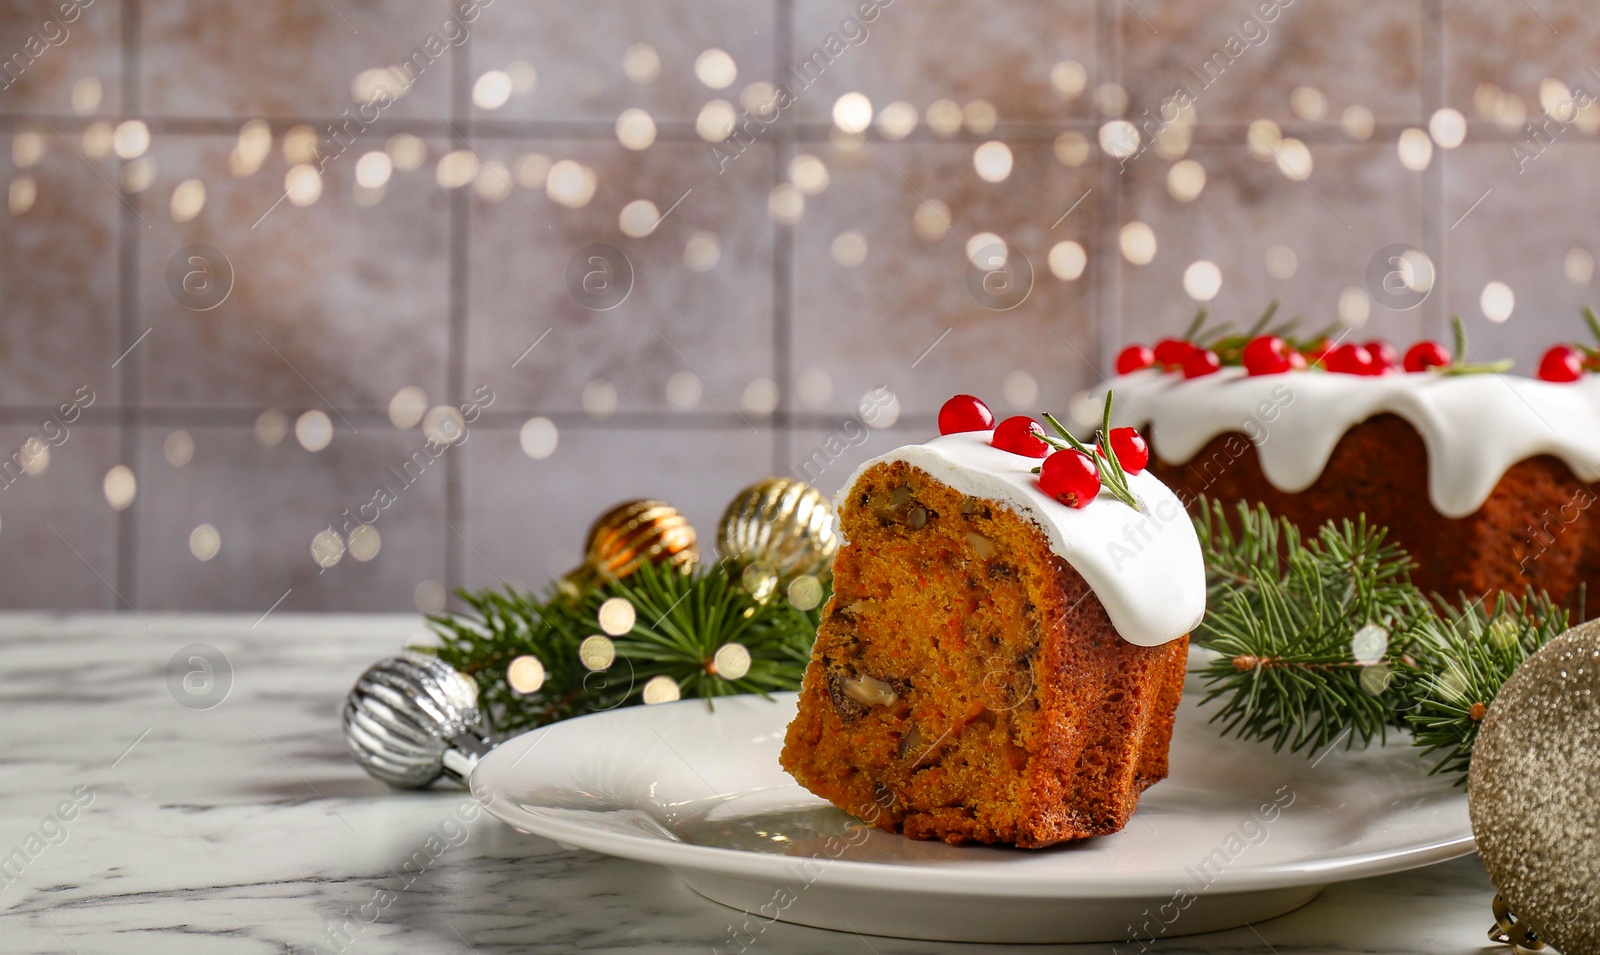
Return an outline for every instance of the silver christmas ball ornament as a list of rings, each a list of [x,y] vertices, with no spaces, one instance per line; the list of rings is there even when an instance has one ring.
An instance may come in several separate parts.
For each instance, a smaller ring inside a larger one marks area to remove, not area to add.
[[[1472,826],[1484,866],[1501,895],[1496,901],[1497,927],[1490,932],[1515,939],[1528,931],[1564,953],[1600,952],[1600,620],[1568,630],[1535,653],[1516,670],[1489,706],[1473,749],[1469,777],[1469,801]]]
[[[348,694],[343,716],[345,742],[358,763],[372,776],[398,788],[424,788],[442,776],[463,785],[478,759],[495,744],[478,704],[477,682],[430,655],[409,652],[376,662],[362,674]]]

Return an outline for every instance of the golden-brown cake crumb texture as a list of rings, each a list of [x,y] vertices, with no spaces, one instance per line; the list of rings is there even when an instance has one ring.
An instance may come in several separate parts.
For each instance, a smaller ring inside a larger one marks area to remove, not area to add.
[[[840,515],[847,543],[836,560],[835,585],[802,687],[799,711],[787,734],[781,763],[807,788],[853,814],[872,804],[877,826],[915,838],[1006,843],[1034,847],[1118,831],[1132,814],[1141,791],[1166,775],[1168,746],[1186,662],[1187,637],[1146,649],[1121,639],[1085,581],[1051,550],[1037,526],[991,501],[967,497],[901,460],[868,468],[853,487]]]

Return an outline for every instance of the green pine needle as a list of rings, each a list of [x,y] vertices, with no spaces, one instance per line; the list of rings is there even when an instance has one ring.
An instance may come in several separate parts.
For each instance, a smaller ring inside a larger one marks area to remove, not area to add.
[[[508,587],[503,591],[457,592],[470,611],[428,617],[442,644],[434,652],[444,661],[475,678],[494,726],[504,735],[579,715],[640,703],[643,687],[656,675],[673,678],[685,698],[797,690],[809,657],[823,605],[802,612],[780,596],[759,603],[740,584],[737,571],[722,564],[689,572],[646,564],[624,579],[609,582],[576,602],[553,590],[542,601]],[[599,632],[598,607],[612,597],[624,597],[635,607],[635,627],[614,639],[615,661],[603,672],[589,671],[578,658],[582,640]],[[547,671],[544,684],[534,694],[517,694],[506,681],[506,666],[522,654],[536,657]],[[735,680],[716,673],[710,664],[719,648],[728,643],[740,643],[750,652],[750,670]]]
[[[1489,705],[1514,671],[1534,652],[1568,628],[1569,614],[1542,594],[1523,599],[1501,594],[1489,609],[1474,601],[1463,610],[1446,605],[1439,617],[1425,628],[1419,648],[1417,712],[1408,717],[1416,743],[1426,755],[1443,753],[1432,772],[1459,772],[1458,784],[1464,784],[1479,727]]]
[[[1196,525],[1207,564],[1208,612],[1194,636],[1195,643],[1220,655],[1202,671],[1210,691],[1203,702],[1223,701],[1212,719],[1225,733],[1311,754],[1345,739],[1347,747],[1385,740],[1389,729],[1408,728],[1423,754],[1445,753],[1433,771],[1466,774],[1479,722],[1499,689],[1523,660],[1568,627],[1568,614],[1542,594],[1522,599],[1503,594],[1487,609],[1462,597],[1455,603],[1425,595],[1409,581],[1410,557],[1362,518],[1326,523],[1310,541],[1286,520],[1241,502],[1232,516],[1222,504],[1202,499]],[[1357,634],[1368,624],[1383,630],[1369,632],[1358,642]]]
[[[1210,691],[1203,702],[1224,701],[1212,718],[1229,735],[1271,742],[1275,749],[1315,751],[1347,737],[1351,746],[1384,738],[1388,729],[1399,726],[1406,699],[1388,675],[1407,663],[1420,621],[1428,611],[1427,599],[1408,581],[1409,559],[1399,548],[1385,542],[1385,530],[1368,527],[1364,518],[1325,525],[1314,540],[1304,540],[1294,526],[1259,507],[1238,506],[1236,531],[1221,503],[1205,501],[1197,524],[1208,567],[1208,614],[1194,636],[1197,644],[1220,655],[1203,672]],[[1367,624],[1381,629],[1387,639],[1379,638],[1374,671],[1356,659],[1352,641]]]

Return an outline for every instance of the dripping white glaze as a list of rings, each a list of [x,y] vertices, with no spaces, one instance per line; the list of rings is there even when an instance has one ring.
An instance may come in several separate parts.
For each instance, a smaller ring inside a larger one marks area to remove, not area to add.
[[[1340,438],[1353,426],[1379,413],[1392,413],[1408,421],[1422,437],[1426,449],[1431,504],[1443,516],[1458,518],[1476,512],[1512,464],[1546,453],[1563,460],[1581,481],[1600,480],[1600,377],[1588,376],[1569,384],[1492,374],[1448,376],[1431,373],[1391,374],[1378,377],[1312,372],[1247,377],[1242,369],[1229,369],[1194,380],[1150,370],[1114,378],[1106,385],[1115,395],[1115,424],[1150,427],[1152,452],[1168,465],[1188,464],[1211,439],[1228,432],[1244,433],[1256,446],[1263,474],[1277,489],[1293,494],[1309,488],[1322,472]]]
[[[1176,495],[1148,471],[1129,476],[1130,489],[1143,506],[1143,512],[1135,511],[1105,491],[1083,509],[1070,508],[1043,494],[1031,469],[1041,461],[991,447],[991,431],[944,435],[925,444],[906,446],[866,462],[850,477],[835,499],[841,512],[863,472],[882,462],[904,461],[964,495],[996,501],[1042,529],[1053,552],[1078,571],[1096,594],[1121,637],[1138,646],[1157,646],[1187,634],[1198,624],[1205,610],[1206,583],[1201,548],[1190,519]]]

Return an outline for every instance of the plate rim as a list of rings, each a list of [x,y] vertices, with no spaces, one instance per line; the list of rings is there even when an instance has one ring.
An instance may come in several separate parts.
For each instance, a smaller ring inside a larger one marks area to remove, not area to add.
[[[1086,868],[1081,873],[1053,874],[1007,872],[1003,865],[979,874],[970,868],[927,864],[860,861],[816,855],[788,856],[655,838],[631,832],[612,831],[523,809],[489,789],[486,777],[508,773],[499,766],[508,759],[512,766],[547,735],[569,732],[565,727],[627,711],[607,710],[528,730],[501,743],[480,760],[468,780],[470,794],[492,815],[519,830],[606,855],[716,875],[787,881],[801,876],[806,863],[825,861],[826,881],[835,887],[964,897],[1091,898],[1161,897],[1192,886],[1183,869],[1172,873],[1170,886],[1146,873],[1126,873]],[[1477,849],[1470,828],[1465,833],[1402,847],[1331,859],[1278,863],[1241,869],[1231,866],[1199,891],[1211,895],[1331,884],[1416,869],[1469,855]],[[719,703],[738,699],[777,704],[793,692],[767,695],[749,694],[716,698]],[[657,705],[662,709],[706,704],[702,698]],[[725,794],[708,794],[707,800],[725,799]]]

